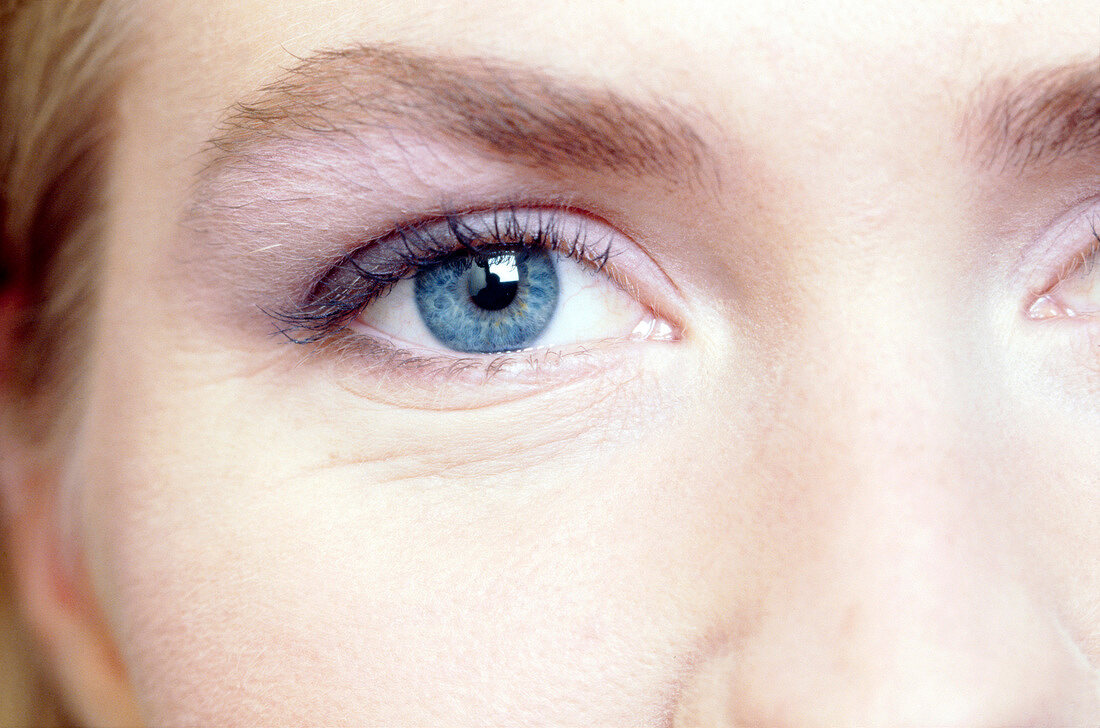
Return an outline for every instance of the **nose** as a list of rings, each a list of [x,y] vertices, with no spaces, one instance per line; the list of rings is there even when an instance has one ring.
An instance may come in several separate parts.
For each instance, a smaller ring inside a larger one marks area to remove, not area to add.
[[[690,661],[675,713],[675,725],[868,726],[1100,726],[1100,683],[1085,654],[1066,630],[1051,599],[1016,567],[1027,545],[981,525],[980,503],[947,496],[949,484],[928,488],[932,468],[916,468],[909,481],[901,468],[853,467],[844,493],[822,507],[821,518],[834,521],[817,532],[811,527],[752,611],[717,627]]]
[[[1100,726],[1100,681],[1093,665],[1064,625],[1053,596],[1018,565],[1029,562],[1027,540],[998,529],[997,504],[982,499],[993,490],[1004,493],[1012,484],[998,481],[957,447],[957,413],[937,411],[931,396],[907,400],[869,406],[849,413],[853,428],[833,427],[826,458],[786,473],[780,486],[802,500],[823,499],[796,520],[800,543],[788,549],[789,531],[778,530],[769,551],[784,553],[758,601],[735,616],[717,620],[688,662],[674,712],[674,725],[869,726]]]
[[[984,570],[973,569],[982,552],[972,553],[943,533],[900,530],[886,534],[899,523],[879,520],[868,543],[842,543],[774,589],[751,629],[732,630],[710,641],[695,660],[682,690],[676,725],[863,726],[1100,726],[1100,704],[1096,680],[1088,662],[1053,613],[993,562]]]

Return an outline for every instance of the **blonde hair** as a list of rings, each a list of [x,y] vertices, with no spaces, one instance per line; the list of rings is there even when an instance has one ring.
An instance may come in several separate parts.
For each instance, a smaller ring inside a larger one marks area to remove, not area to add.
[[[3,573],[0,577],[0,726],[36,726],[40,728],[50,728],[68,725],[59,708],[60,703],[47,681],[43,679],[37,665],[33,659],[27,636],[20,627],[7,575]]]
[[[113,0],[0,0],[0,382],[6,427],[46,458],[57,455],[57,445],[67,437],[80,377],[80,357],[88,348],[105,190],[105,163],[112,131],[113,103],[122,75],[123,15]],[[55,701],[28,648],[29,641],[16,624],[7,551],[0,555],[0,725],[62,725]]]

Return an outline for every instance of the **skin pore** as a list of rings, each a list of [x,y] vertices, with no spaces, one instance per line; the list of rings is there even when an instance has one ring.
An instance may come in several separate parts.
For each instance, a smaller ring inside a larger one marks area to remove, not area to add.
[[[1089,248],[1100,207],[1100,26],[1093,3],[1061,2],[1056,13],[1031,2],[799,3],[383,3],[380,2],[138,3],[134,71],[120,92],[100,290],[79,426],[56,478],[59,529],[87,591],[56,598],[62,609],[102,613],[83,627],[120,663],[63,675],[86,715],[112,717],[109,692],[86,688],[114,669],[148,725],[1086,725],[1100,721],[1100,453],[1100,321],[1086,317],[1029,318],[1027,310]],[[319,280],[344,258],[408,225],[504,210],[541,210],[605,233],[611,296],[628,296],[675,335],[614,341],[575,339],[500,360],[382,347],[342,328],[304,345],[280,335],[276,312],[301,310]]]

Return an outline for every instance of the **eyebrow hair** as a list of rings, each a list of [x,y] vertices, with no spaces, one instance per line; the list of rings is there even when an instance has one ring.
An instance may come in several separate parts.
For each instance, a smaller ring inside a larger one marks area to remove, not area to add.
[[[266,140],[291,140],[312,137],[411,130],[431,138],[445,137],[451,141],[476,145],[480,151],[515,163],[550,171],[593,169],[681,179],[698,178],[712,156],[684,110],[655,100],[644,104],[609,90],[568,83],[540,70],[519,68],[486,59],[423,55],[393,46],[357,46],[322,53],[303,59],[279,79],[263,88],[254,99],[233,105],[210,144],[215,154],[202,176],[229,160],[239,160]]]
[[[968,114],[964,117],[963,132],[970,150],[988,167],[1020,172],[1049,165],[1068,156],[1100,153],[1100,58],[1036,72],[1021,78],[1002,77],[979,87]]]

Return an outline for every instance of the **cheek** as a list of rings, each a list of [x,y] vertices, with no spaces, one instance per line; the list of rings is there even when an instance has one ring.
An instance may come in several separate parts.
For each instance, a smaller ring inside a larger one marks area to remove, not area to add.
[[[562,427],[564,404],[544,423],[535,412],[503,418],[496,432],[523,429],[545,436],[538,444],[505,438],[475,458],[474,442],[493,430],[484,422],[465,443],[440,425],[415,428],[398,408],[372,407],[303,366],[289,382],[268,371],[242,374],[216,356],[179,351],[134,335],[105,360],[90,402],[81,458],[84,530],[97,588],[151,724],[480,724],[531,723],[608,725],[660,723],[707,641],[742,638],[763,616],[818,602],[782,585],[819,566],[820,587],[857,560],[822,563],[825,545],[854,541],[877,516],[853,518],[880,493],[912,491],[912,472],[932,502],[923,514],[936,523],[946,519],[967,544],[995,533],[1012,568],[1033,570],[1032,591],[1074,608],[1063,620],[1083,634],[1096,625],[1080,595],[1098,593],[1091,568],[1072,555],[1097,553],[1095,514],[1088,511],[1096,459],[1087,448],[1064,446],[1081,438],[1081,417],[1036,406],[1000,411],[970,413],[974,425],[955,431],[957,411],[915,410],[943,428],[896,427],[890,421],[854,442],[849,412],[820,406],[817,377],[804,376],[807,392],[779,381],[771,391],[719,370],[709,387],[681,376],[681,400],[627,412],[590,402],[575,428]],[[634,402],[658,398],[660,387],[643,385],[606,398]]]
[[[168,376],[130,371],[113,386],[126,394],[97,401],[84,449],[86,530],[96,583],[151,724],[320,723],[440,724],[524,722],[621,724],[660,719],[673,688],[681,655],[694,639],[689,594],[703,594],[690,571],[671,566],[698,561],[698,532],[682,527],[694,505],[667,492],[676,461],[654,467],[654,440],[641,429],[614,450],[574,442],[578,457],[538,458],[522,450],[496,454],[503,465],[495,478],[427,476],[379,435],[356,462],[330,462],[335,439],[326,423],[274,404],[250,385],[173,382]],[[380,433],[394,424],[390,415],[357,420],[356,431]],[[425,434],[406,448],[432,449]]]
[[[264,723],[304,714],[328,724],[369,709],[359,720],[384,724],[506,722],[522,715],[555,722],[624,721],[655,711],[651,696],[660,693],[661,670],[648,662],[665,626],[657,589],[610,571],[604,544],[583,543],[568,531],[581,527],[575,513],[552,513],[558,525],[522,523],[505,509],[487,508],[474,519],[433,501],[393,502],[393,492],[365,497],[351,491],[389,485],[311,476],[292,483],[254,482],[261,496],[243,495],[244,484],[217,482],[164,484],[190,493],[184,498],[161,493],[156,506],[140,508],[142,524],[111,535],[114,614],[139,691],[146,696],[156,725],[181,721],[214,724],[230,719]],[[622,686],[613,703],[605,704],[608,683]],[[637,562],[629,564],[632,579],[642,572]],[[264,697],[278,694],[277,706]]]

